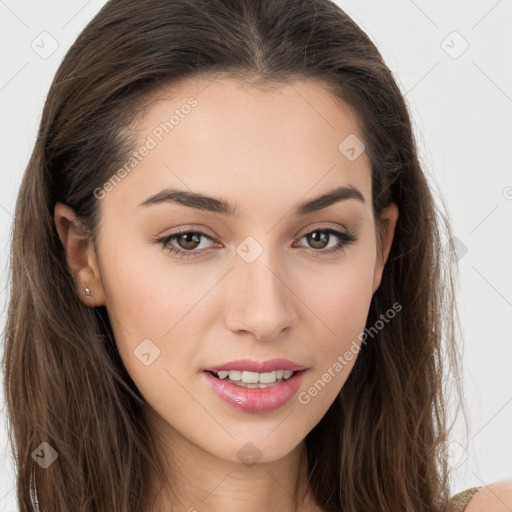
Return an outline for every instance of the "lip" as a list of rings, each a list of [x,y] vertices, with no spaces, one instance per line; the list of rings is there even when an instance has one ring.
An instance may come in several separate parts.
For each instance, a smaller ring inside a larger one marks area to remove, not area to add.
[[[306,367],[296,362],[281,358],[276,358],[265,361],[260,361],[249,359],[234,360],[214,366],[203,368],[203,370],[208,371],[217,372],[223,370],[231,370],[250,371],[259,373],[263,373],[281,369],[294,371],[298,372],[306,369]]]
[[[270,387],[262,388],[247,388],[221,380],[210,373],[210,369],[202,372],[203,377],[206,383],[220,399],[236,409],[252,413],[263,413],[275,410],[281,407],[290,400],[297,392],[302,382],[306,369],[294,373],[289,379]]]

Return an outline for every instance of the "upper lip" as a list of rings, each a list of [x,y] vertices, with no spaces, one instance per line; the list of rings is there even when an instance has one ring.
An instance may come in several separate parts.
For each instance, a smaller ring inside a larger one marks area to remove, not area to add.
[[[235,370],[256,372],[259,373],[270,372],[281,369],[285,370],[298,371],[305,370],[306,367],[296,362],[281,358],[277,358],[265,361],[260,361],[248,359],[243,359],[235,360],[204,368],[205,371],[217,372],[223,370]]]

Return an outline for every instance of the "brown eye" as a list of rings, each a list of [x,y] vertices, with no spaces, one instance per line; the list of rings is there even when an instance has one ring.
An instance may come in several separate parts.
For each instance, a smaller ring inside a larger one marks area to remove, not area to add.
[[[213,239],[201,231],[187,231],[185,232],[177,233],[158,239],[157,242],[161,244],[165,250],[175,254],[180,257],[190,257],[206,251],[206,249],[197,250],[197,247],[200,245],[202,237],[210,241]],[[176,241],[174,245],[170,242]]]
[[[317,230],[309,233],[310,234],[305,235],[306,239],[313,249],[324,249],[327,243],[331,237],[331,235],[325,231],[321,231]]]
[[[322,255],[344,250],[346,246],[358,240],[354,233],[347,231],[343,231],[332,228],[318,228],[305,234],[301,239],[306,239],[308,245],[318,253]],[[326,250],[322,250],[327,247],[333,235],[339,240],[339,244]]]
[[[196,234],[198,233],[186,232],[188,233],[183,233],[175,237],[177,241],[180,248],[188,250],[193,250],[197,248],[197,246],[200,242],[201,235]]]

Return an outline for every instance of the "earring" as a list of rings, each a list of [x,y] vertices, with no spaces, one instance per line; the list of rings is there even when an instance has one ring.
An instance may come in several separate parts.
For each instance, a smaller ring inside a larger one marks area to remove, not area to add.
[[[85,289],[85,295],[90,296],[91,294],[91,292],[89,288],[87,286]]]

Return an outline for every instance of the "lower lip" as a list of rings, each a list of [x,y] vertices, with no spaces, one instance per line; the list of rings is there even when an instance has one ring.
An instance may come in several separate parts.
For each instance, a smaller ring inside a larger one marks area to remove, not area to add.
[[[208,371],[202,371],[206,382],[219,398],[235,408],[246,412],[257,413],[262,413],[272,411],[278,409],[291,399],[299,389],[304,376],[305,370],[294,373],[290,378],[274,386],[263,388],[248,388],[236,385],[222,380],[215,377]]]

